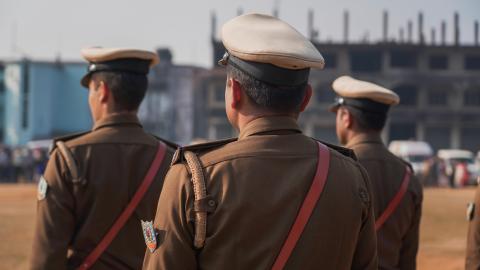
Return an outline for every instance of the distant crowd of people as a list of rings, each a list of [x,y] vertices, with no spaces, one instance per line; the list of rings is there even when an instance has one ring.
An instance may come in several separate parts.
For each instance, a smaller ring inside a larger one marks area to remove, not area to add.
[[[15,183],[19,183],[38,182],[38,180],[43,173],[48,159],[48,150],[39,148],[33,149],[25,147],[17,147],[11,148],[4,145],[0,145],[0,182]]]
[[[476,177],[479,172],[471,172],[468,168],[468,163],[459,161],[446,162],[443,160],[436,157],[431,158],[426,160],[423,165],[425,167],[418,174],[420,179],[424,186],[439,186],[456,188],[476,184]]]

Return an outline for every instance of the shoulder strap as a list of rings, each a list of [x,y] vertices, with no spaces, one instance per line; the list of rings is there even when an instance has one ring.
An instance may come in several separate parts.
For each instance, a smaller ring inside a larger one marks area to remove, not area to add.
[[[409,166],[406,166],[406,170],[405,173],[404,178],[398,191],[391,201],[390,201],[388,205],[384,211],[375,222],[375,230],[378,231],[383,225],[386,221],[393,213],[397,208],[399,204],[403,198],[408,188],[411,176],[411,171]]]
[[[237,140],[237,138],[229,138],[231,139],[226,139],[196,144],[184,146],[177,148],[177,150],[172,160],[172,164],[175,164],[184,161],[185,153],[185,152],[189,151],[197,154],[204,151],[210,151],[214,149],[215,148],[220,147],[229,143]]]
[[[179,145],[175,143],[170,141],[163,138],[150,133],[149,134],[159,141],[160,141],[167,145],[166,146],[171,148],[176,149],[180,146]]]
[[[63,141],[57,141],[55,144],[59,151],[61,155],[65,161],[69,171],[72,178],[72,182],[75,184],[81,182],[81,180],[77,164],[72,154],[68,148]]]
[[[123,227],[134,211],[152,183],[164,159],[166,151],[166,146],[163,142],[159,142],[157,151],[155,157],[150,166],[145,177],[127,206],[117,219],[113,225],[107,233],[95,248],[86,258],[83,262],[78,268],[83,270],[88,269],[94,264],[116,236]]]
[[[309,190],[304,200],[294,223],[272,267],[272,270],[278,270],[283,269],[297,243],[321,195],[326,183],[330,161],[330,153],[328,148],[318,141],[318,159],[316,173]]]
[[[351,149],[347,148],[332,144],[330,144],[326,142],[315,139],[316,140],[329,148],[334,150],[341,154],[350,158],[356,161],[358,160],[356,156],[354,151]]]
[[[91,132],[92,131],[85,131],[81,132],[70,134],[67,135],[54,138],[53,137],[52,143],[50,146],[49,153],[51,154],[58,146],[57,142],[63,142],[75,139],[82,136],[87,134]]]

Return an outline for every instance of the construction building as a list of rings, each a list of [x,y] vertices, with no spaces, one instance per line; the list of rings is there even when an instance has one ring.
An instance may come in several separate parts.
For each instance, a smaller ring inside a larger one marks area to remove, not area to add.
[[[194,103],[194,90],[198,82],[199,74],[206,69],[198,67],[186,65],[177,65],[173,63],[173,57],[170,50],[165,48],[161,48],[156,51],[161,60],[159,64],[155,66],[150,70],[148,91],[139,111],[139,117],[145,129],[150,132],[165,139],[173,141],[181,145],[189,144],[194,138],[193,128],[194,124],[194,108],[196,101]]]
[[[413,38],[413,23],[409,20],[406,31],[399,29],[399,37],[391,39],[388,30],[388,12],[383,13],[383,39],[377,42],[366,41],[356,42],[349,41],[349,12],[344,12],[344,39],[340,42],[323,41],[317,38],[318,31],[313,24],[313,12],[308,13],[308,35],[325,58],[326,66],[324,70],[311,70],[310,82],[314,90],[314,95],[307,110],[300,118],[300,124],[308,135],[330,142],[337,143],[335,132],[335,116],[327,110],[335,97],[330,85],[340,75],[350,75],[356,78],[374,82],[393,90],[401,97],[401,104],[391,110],[390,119],[383,135],[385,141],[414,139],[428,141],[434,149],[447,148],[462,148],[476,151],[480,150],[480,54],[478,21],[474,22],[474,44],[460,44],[459,15],[454,13],[454,43],[446,43],[446,23],[442,21],[438,42],[436,36],[436,29],[431,29],[428,44],[423,29],[423,13],[418,13],[417,38]],[[224,110],[225,70],[215,64],[225,52],[223,45],[216,37],[216,19],[212,15],[212,26],[213,68],[202,73],[195,95],[196,107],[194,126],[195,136],[213,139],[235,136],[235,132],[228,123]]]

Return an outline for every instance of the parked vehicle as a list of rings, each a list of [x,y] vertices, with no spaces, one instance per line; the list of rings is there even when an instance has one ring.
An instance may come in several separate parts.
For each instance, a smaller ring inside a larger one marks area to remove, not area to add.
[[[26,147],[30,149],[30,150],[39,149],[43,150],[48,151],[52,144],[52,141],[54,141],[50,139],[47,139],[43,140],[37,140],[29,141],[26,145]]]
[[[389,145],[389,149],[392,153],[408,162],[412,165],[415,175],[424,177],[422,176],[427,175],[428,165],[433,156],[433,150],[431,146],[427,142],[421,141],[412,141],[408,140],[404,141],[399,140],[397,141],[392,141]]]
[[[445,175],[449,178],[451,187],[460,187],[468,185],[477,185],[477,179],[480,174],[479,167],[475,160],[475,156],[473,152],[467,150],[455,149],[442,149],[438,151],[437,155],[439,159],[444,165]]]

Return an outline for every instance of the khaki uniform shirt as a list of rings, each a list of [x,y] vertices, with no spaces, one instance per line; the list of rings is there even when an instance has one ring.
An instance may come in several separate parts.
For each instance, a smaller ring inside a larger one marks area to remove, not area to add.
[[[379,269],[416,269],[416,258],[419,241],[419,228],[421,216],[421,208],[423,196],[422,187],[417,178],[412,175],[407,191],[398,207],[380,229],[377,233],[379,265]],[[381,215],[398,191],[404,178],[408,164],[388,151],[379,136],[362,134],[353,138],[346,147],[353,149],[361,165],[367,170],[373,189],[375,216],[377,218]]]
[[[237,140],[233,140],[188,147],[178,150],[166,177],[163,191],[160,197],[154,225],[158,233],[158,248],[152,253],[147,250],[143,267],[148,270],[159,269],[270,269],[286,238],[315,175],[318,153],[316,141],[302,134],[295,120],[288,117],[267,117],[254,120],[247,124]],[[286,265],[286,269],[377,269],[376,240],[374,229],[373,210],[370,199],[371,190],[366,173],[355,160],[344,155],[354,156],[350,150],[338,147],[344,154],[330,148],[331,158],[327,181],[324,190],[298,243]],[[215,200],[217,206],[214,212],[208,215],[206,240],[203,248],[197,251],[193,246],[194,229],[193,208],[194,195],[188,167],[183,159],[182,152],[188,150],[197,153],[203,167],[208,194]]]
[[[480,269],[480,216],[479,212],[480,202],[480,185],[479,185],[476,192],[475,197],[474,204],[469,206],[467,213],[467,217],[470,221],[468,231],[467,241],[466,258],[466,270],[476,270]]]
[[[73,184],[69,170],[62,155],[55,149],[52,153],[44,174],[48,186],[45,198],[38,201],[36,223],[31,262],[31,269],[73,269],[79,266],[85,258],[97,245],[114,223],[131,199],[142,181],[157,151],[158,140],[144,131],[135,115],[116,115],[101,121],[89,133],[71,138],[66,143],[76,162],[84,182]],[[174,151],[173,145],[169,145],[162,165],[154,181],[133,214],[97,262],[93,265],[92,269],[140,269],[142,264],[145,248],[140,220],[148,220],[153,218],[165,175]]]

